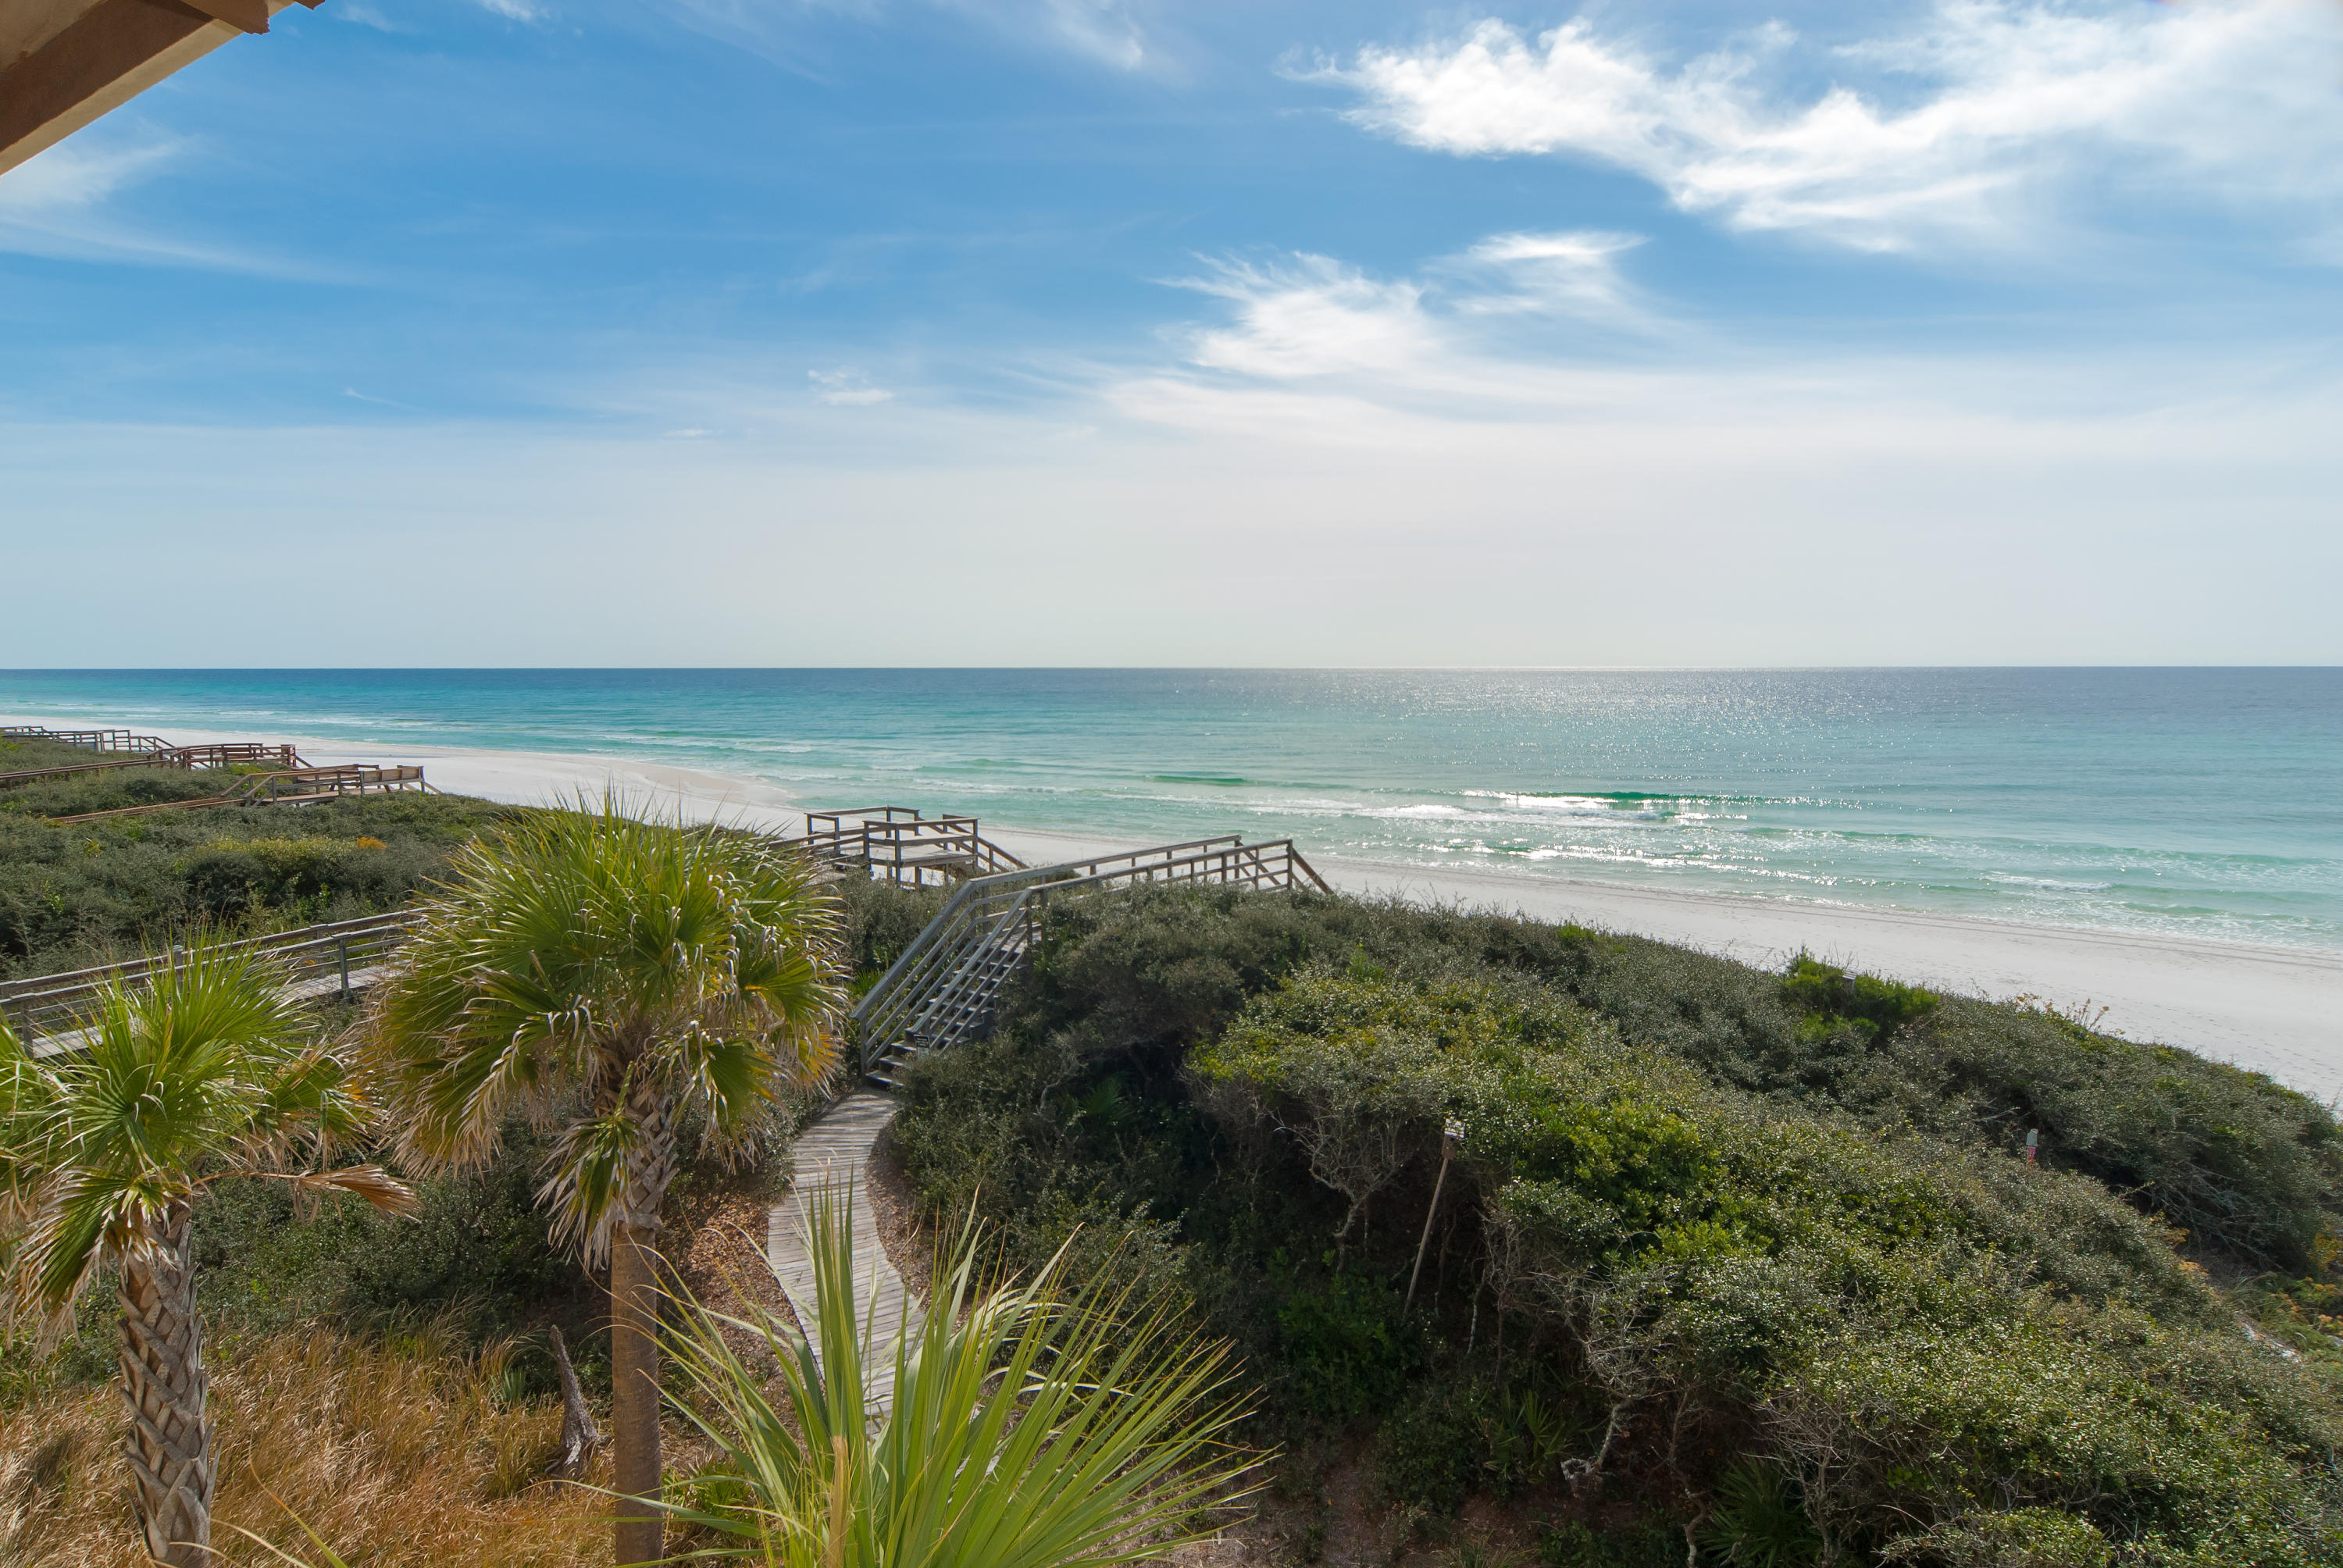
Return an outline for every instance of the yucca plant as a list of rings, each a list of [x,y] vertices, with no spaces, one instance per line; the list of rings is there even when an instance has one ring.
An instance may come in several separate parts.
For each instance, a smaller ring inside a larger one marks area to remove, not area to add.
[[[337,1146],[365,1130],[368,1116],[339,1060],[287,994],[286,974],[261,955],[200,946],[157,967],[146,989],[111,984],[80,1020],[74,1049],[38,1060],[0,1023],[0,1280],[12,1326],[31,1322],[49,1344],[70,1327],[76,1301],[106,1264],[119,1270],[121,1387],[132,1412],[126,1454],[146,1552],[166,1565],[207,1563],[216,1473],[190,1225],[196,1199],[216,1181],[245,1176],[288,1180],[303,1196],[347,1191],[394,1211],[413,1206],[409,1190],[372,1163],[327,1170]]]
[[[578,1244],[589,1267],[608,1261],[612,1301],[613,1459],[620,1498],[657,1496],[660,1480],[657,1269],[660,1211],[678,1166],[678,1121],[695,1109],[719,1145],[748,1131],[781,1086],[821,1081],[835,1070],[837,907],[804,855],[749,834],[635,818],[610,799],[534,814],[460,850],[369,1007],[363,1051],[412,1170],[475,1168],[495,1158],[506,1121],[517,1114],[556,1133],[539,1195],[561,1237]],[[661,1522],[657,1513],[620,1501],[616,1523],[616,1563],[649,1563],[661,1554]]]
[[[714,1533],[718,1543],[689,1555],[805,1568],[1099,1568],[1154,1559],[1212,1534],[1212,1512],[1242,1498],[1259,1458],[1230,1441],[1244,1412],[1229,1346],[1200,1339],[1165,1310],[1099,1282],[1072,1286],[1062,1251],[1031,1281],[980,1289],[978,1238],[971,1229],[934,1273],[938,1285],[922,1323],[907,1335],[855,1312],[851,1231],[834,1204],[820,1203],[809,1220],[818,1308],[811,1340],[767,1314],[743,1321],[689,1303],[669,1334],[680,1413],[713,1443],[729,1495],[723,1507],[670,1505],[670,1511]],[[779,1402],[726,1336],[726,1329],[762,1342],[779,1363]],[[892,1366],[892,1398],[876,1417],[869,1402],[872,1368]]]

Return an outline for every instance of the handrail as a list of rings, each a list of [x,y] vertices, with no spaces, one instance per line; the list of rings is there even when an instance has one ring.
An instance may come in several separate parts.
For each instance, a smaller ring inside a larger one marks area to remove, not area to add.
[[[387,955],[422,918],[417,911],[401,910],[209,945],[230,951],[261,951],[287,956],[296,980],[337,971],[347,989],[354,963],[359,967]],[[0,1007],[27,1045],[38,1035],[54,1032],[55,1023],[71,1021],[108,983],[147,984],[158,973],[176,968],[187,950],[176,948],[169,953],[0,983]]]
[[[1010,872],[966,881],[850,1011],[865,1072],[874,1072],[894,1050],[946,1046],[974,1036],[989,1026],[991,1004],[1011,971],[1023,960],[1036,929],[1040,909],[1049,899],[1135,881],[1202,881],[1252,887],[1293,888],[1305,881],[1324,892],[1332,890],[1287,839],[1251,846],[1230,835]]]
[[[169,749],[169,743],[158,737],[139,734],[126,729],[98,729],[76,730],[54,730],[42,726],[0,726],[0,739],[39,739],[71,745],[85,745],[101,752],[111,750],[146,751]]]
[[[840,810],[807,812],[805,836],[781,840],[829,859],[863,868],[899,885],[927,886],[931,874],[938,883],[1024,868],[1027,862],[982,835],[977,816],[955,814],[924,818],[915,808],[875,806]]]
[[[349,794],[364,795],[415,789],[432,793],[420,765],[346,765],[335,767],[295,769],[245,775],[229,791],[217,796],[159,802],[45,819],[53,827],[164,811],[235,806],[306,803]]]
[[[1053,877],[1086,867],[1096,868],[1116,859],[1135,860],[1141,857],[1222,843],[1234,845],[1242,842],[1236,835],[1121,855],[1100,857],[1088,861],[1068,862],[970,879],[960,884],[938,913],[866,993],[850,1015],[854,1023],[862,1024],[883,996],[900,983],[898,978],[945,933],[958,924],[960,912],[970,903],[982,900],[1006,883]]]
[[[308,766],[290,744],[272,746],[255,742],[229,742],[176,747],[136,753],[109,760],[0,773],[0,788],[62,777],[143,767],[170,767],[185,770],[230,769],[241,765],[273,763],[284,770]]]

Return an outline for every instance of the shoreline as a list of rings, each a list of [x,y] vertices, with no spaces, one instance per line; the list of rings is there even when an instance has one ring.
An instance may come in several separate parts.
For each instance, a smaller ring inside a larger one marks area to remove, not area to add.
[[[2065,1011],[2106,1012],[2097,1027],[2130,1040],[2171,1045],[2269,1076],[2325,1101],[2343,1096],[2343,954],[2188,938],[2025,924],[1984,917],[1827,905],[1453,868],[1430,869],[1313,852],[1305,842],[1301,850],[1339,890],[1564,920],[1672,942],[1772,970],[1802,950],[1845,967],[1945,990],[2002,1000],[2026,995]],[[739,776],[590,754],[560,754],[421,745],[390,749],[289,738],[312,763],[419,762],[434,787],[508,803],[540,804],[614,788],[625,798],[699,820],[720,819],[789,833],[802,830],[804,809],[782,788]],[[1139,839],[1019,827],[987,819],[985,834],[1034,864],[1145,847]],[[242,733],[174,729],[180,742],[249,739]],[[44,721],[0,715],[0,723]]]

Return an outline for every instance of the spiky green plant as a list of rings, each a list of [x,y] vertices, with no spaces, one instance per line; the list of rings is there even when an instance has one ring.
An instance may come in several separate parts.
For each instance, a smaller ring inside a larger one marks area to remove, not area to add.
[[[288,1180],[303,1196],[341,1191],[392,1211],[412,1207],[409,1191],[374,1164],[327,1170],[336,1147],[365,1128],[368,1116],[339,1060],[288,997],[284,972],[260,955],[200,946],[158,968],[146,989],[111,984],[80,1020],[75,1048],[38,1060],[0,1023],[0,1270],[11,1323],[31,1319],[51,1343],[70,1325],[75,1304],[106,1264],[118,1268],[122,1331],[119,1375],[132,1417],[126,1452],[146,1551],[167,1565],[207,1563],[215,1468],[189,1221],[197,1197],[215,1181],[242,1176]]]
[[[811,1340],[767,1314],[743,1321],[689,1304],[670,1333],[679,1410],[718,1450],[716,1467],[733,1477],[726,1507],[670,1510],[715,1533],[719,1543],[694,1555],[751,1560],[785,1568],[1094,1568],[1151,1560],[1211,1534],[1212,1509],[1240,1500],[1260,1457],[1232,1443],[1232,1427],[1244,1416],[1229,1346],[1200,1339],[1164,1310],[1097,1282],[1072,1286],[1062,1250],[1033,1280],[982,1290],[973,1230],[934,1273],[938,1286],[923,1321],[906,1333],[855,1312],[851,1233],[833,1202],[817,1203],[809,1229],[818,1301]],[[779,1363],[779,1402],[727,1338],[727,1329],[761,1342]],[[872,1419],[873,1369],[891,1369],[891,1397]]]
[[[1720,1483],[1709,1523],[1699,1533],[1702,1543],[1716,1561],[1737,1568],[1800,1568],[1815,1561],[1822,1546],[1790,1477],[1776,1463],[1745,1458],[1729,1469]]]
[[[416,1170],[475,1168],[494,1158],[505,1123],[517,1114],[557,1133],[539,1194],[561,1235],[580,1244],[589,1265],[608,1260],[613,1306],[613,1449],[617,1491],[625,1497],[655,1496],[660,1478],[656,1254],[662,1206],[677,1167],[679,1118],[696,1108],[719,1145],[746,1131],[781,1086],[821,1081],[835,1070],[837,908],[805,856],[753,835],[633,817],[610,798],[532,815],[462,849],[370,1006],[364,1054],[397,1130],[400,1157]],[[615,1561],[648,1563],[661,1553],[659,1515],[619,1504]]]

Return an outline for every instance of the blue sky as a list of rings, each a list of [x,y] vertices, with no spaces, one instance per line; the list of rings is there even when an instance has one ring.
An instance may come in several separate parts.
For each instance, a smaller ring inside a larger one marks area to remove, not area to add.
[[[228,46],[0,182],[0,664],[2342,662],[2343,5],[2328,0],[1550,7],[1040,0],[331,0]]]

